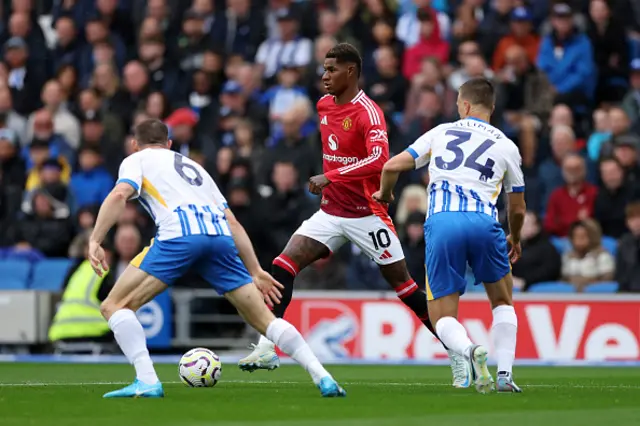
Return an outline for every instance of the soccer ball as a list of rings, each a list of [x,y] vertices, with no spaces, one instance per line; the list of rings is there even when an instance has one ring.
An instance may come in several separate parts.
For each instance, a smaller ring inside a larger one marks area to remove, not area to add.
[[[179,375],[182,382],[191,387],[212,387],[216,385],[221,376],[222,366],[220,359],[215,353],[208,349],[204,348],[194,348],[183,355],[179,363]]]

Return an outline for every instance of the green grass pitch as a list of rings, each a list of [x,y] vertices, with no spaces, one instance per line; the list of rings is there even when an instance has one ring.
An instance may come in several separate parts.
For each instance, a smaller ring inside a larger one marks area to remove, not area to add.
[[[178,382],[177,366],[157,365],[159,374],[165,385],[165,399],[104,400],[101,395],[132,380],[132,369],[126,365],[0,364],[0,426],[46,425],[119,426],[231,426],[250,425],[273,426],[343,426],[470,425],[564,426],[593,424],[622,425],[640,424],[640,368],[564,368],[556,367],[516,368],[518,383],[525,389],[523,394],[478,394],[472,389],[461,390],[450,387],[450,370],[445,367],[399,366],[333,366],[329,369],[349,393],[347,399],[322,399],[304,371],[296,366],[285,366],[273,372],[242,373],[235,365],[225,365],[221,382],[214,388],[189,388]]]

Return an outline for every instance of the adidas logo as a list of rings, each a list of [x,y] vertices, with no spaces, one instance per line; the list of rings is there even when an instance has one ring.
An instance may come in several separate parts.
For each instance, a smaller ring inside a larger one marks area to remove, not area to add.
[[[320,124],[323,125],[328,125],[328,123],[327,116],[324,116],[321,121]]]
[[[385,250],[381,256],[379,258],[380,260],[392,258],[392,257],[391,253],[387,250]]]

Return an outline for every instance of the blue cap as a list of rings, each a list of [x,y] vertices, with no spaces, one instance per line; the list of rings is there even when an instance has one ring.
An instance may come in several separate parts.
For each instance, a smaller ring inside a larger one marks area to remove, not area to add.
[[[514,21],[532,21],[533,18],[531,14],[527,8],[523,7],[516,7],[511,13],[511,20]]]
[[[233,80],[228,80],[224,85],[222,91],[222,93],[229,94],[237,94],[242,92],[242,86],[237,82]]]
[[[631,71],[636,72],[640,71],[640,58],[636,58],[631,61],[630,66]]]

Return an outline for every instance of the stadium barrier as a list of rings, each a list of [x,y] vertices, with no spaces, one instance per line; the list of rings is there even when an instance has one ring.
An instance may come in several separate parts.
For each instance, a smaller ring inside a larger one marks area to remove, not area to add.
[[[447,364],[446,353],[440,344],[397,298],[393,292],[308,292],[296,292],[286,318],[300,330],[319,357],[328,364]],[[592,294],[516,294],[515,305],[519,320],[517,359],[518,365],[595,365],[618,366],[640,365],[640,295]],[[24,343],[46,340],[46,331],[52,312],[41,291],[0,292],[0,343],[10,341]],[[461,298],[460,318],[474,341],[490,346],[490,330],[492,317],[489,305],[484,294],[470,293]],[[0,362],[126,362],[121,356],[38,355],[18,354],[0,356]],[[142,318],[147,328],[149,342],[152,344],[154,324],[166,323],[168,315],[152,318],[158,310],[151,309]],[[208,347],[221,354],[224,362],[235,362],[247,351],[225,352],[229,347],[221,341]],[[176,363],[178,356],[154,356],[154,361],[161,363]],[[198,297],[211,297],[215,293],[211,290],[198,290]],[[188,321],[186,312],[173,319],[179,324],[181,315]],[[175,330],[176,334],[182,326],[178,325]]]

